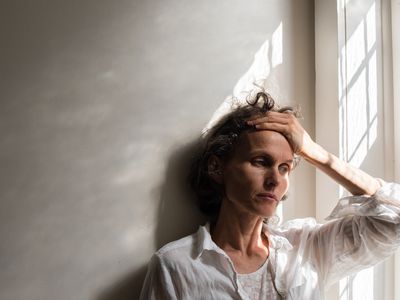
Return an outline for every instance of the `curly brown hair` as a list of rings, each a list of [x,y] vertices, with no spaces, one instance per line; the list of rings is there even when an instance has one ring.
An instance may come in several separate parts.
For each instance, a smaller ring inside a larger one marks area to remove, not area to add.
[[[218,216],[223,196],[223,187],[210,177],[209,162],[210,157],[214,155],[224,162],[229,160],[239,137],[243,132],[255,130],[254,126],[247,125],[246,121],[259,116],[264,116],[268,111],[285,112],[293,113],[297,118],[300,112],[289,106],[279,107],[268,93],[263,91],[257,93],[254,99],[247,100],[247,105],[240,106],[222,118],[210,129],[203,135],[198,152],[195,156],[192,162],[188,177],[190,186],[195,193],[199,209],[212,220],[216,220]],[[295,158],[295,165],[299,159]]]

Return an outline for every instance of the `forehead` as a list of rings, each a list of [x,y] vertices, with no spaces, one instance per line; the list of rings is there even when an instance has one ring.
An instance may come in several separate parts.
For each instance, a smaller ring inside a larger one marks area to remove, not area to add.
[[[258,130],[256,131],[252,131],[244,132],[240,137],[236,146],[237,154],[244,155],[261,153],[265,153],[275,157],[278,159],[288,160],[289,159],[293,159],[293,152],[288,142],[284,136],[278,132],[266,130]]]

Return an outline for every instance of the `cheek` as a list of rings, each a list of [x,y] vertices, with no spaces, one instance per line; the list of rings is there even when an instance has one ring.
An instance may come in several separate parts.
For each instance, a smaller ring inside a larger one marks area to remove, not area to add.
[[[234,194],[241,194],[241,195],[250,193],[254,190],[259,190],[263,185],[263,179],[264,175],[262,171],[253,169],[245,166],[241,168],[235,168],[228,170],[228,174],[230,174],[229,178],[225,182],[226,192],[230,194],[230,196],[234,196]]]
[[[281,188],[280,189],[282,193],[282,196],[287,193],[287,192],[289,188],[289,177],[287,176],[282,180],[281,184]]]

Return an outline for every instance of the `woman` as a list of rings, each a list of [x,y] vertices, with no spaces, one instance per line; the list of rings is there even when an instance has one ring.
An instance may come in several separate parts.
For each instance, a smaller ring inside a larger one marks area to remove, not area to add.
[[[210,222],[199,229],[197,233],[166,245],[152,257],[141,295],[141,299],[322,299],[323,287],[345,276],[375,264],[393,253],[400,243],[400,186],[378,180],[338,159],[313,141],[297,120],[294,112],[289,108],[278,109],[268,94],[260,92],[250,104],[237,109],[223,118],[206,134],[201,151],[191,170],[191,184],[199,199],[200,209],[210,217]],[[342,199],[329,217],[330,221],[324,225],[318,224],[312,219],[294,220],[277,227],[270,224],[280,201],[284,200],[289,187],[289,176],[300,156],[327,174],[355,196]]]

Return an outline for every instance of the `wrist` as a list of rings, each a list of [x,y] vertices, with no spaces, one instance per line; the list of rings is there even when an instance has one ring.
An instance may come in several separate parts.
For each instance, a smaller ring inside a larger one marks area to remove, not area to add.
[[[314,164],[315,165],[327,164],[331,161],[330,153],[318,144],[313,141],[303,150],[298,154],[310,163]]]

